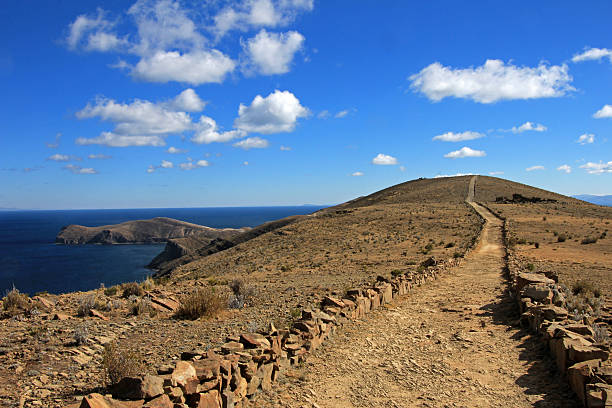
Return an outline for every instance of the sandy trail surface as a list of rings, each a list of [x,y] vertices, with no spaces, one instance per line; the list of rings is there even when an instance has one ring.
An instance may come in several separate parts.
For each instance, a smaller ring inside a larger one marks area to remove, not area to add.
[[[257,396],[250,404],[255,407],[460,407],[572,407],[579,406],[565,382],[558,375],[541,342],[520,328],[515,303],[507,294],[504,276],[504,248],[502,244],[502,222],[484,207],[472,202],[475,176],[466,199],[487,221],[482,232],[480,244],[469,256],[464,264],[434,281],[413,289],[411,293],[368,315],[366,319],[349,323],[309,358],[304,366],[293,371],[271,392]]]

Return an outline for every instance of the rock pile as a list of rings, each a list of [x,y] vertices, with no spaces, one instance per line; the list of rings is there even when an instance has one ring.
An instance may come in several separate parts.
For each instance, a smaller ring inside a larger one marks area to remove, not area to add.
[[[214,408],[242,407],[247,399],[260,391],[268,391],[287,368],[302,363],[309,353],[316,349],[336,332],[337,328],[349,320],[362,318],[371,311],[391,302],[398,296],[408,294],[413,287],[434,279],[442,272],[459,265],[460,259],[451,259],[389,279],[381,277],[370,287],[349,289],[343,297],[326,296],[318,308],[306,308],[301,311],[301,317],[290,327],[278,329],[272,324],[264,331],[257,333],[245,333],[227,338],[225,343],[217,348],[206,351],[198,350],[183,352],[180,360],[172,366],[162,367],[155,376],[148,375],[124,378],[109,390],[112,395],[90,394],[83,398],[80,404],[72,404],[70,408]]]

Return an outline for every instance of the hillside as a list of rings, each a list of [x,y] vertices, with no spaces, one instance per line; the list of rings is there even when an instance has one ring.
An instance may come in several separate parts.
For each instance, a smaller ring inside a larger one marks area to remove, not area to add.
[[[585,194],[581,195],[577,195],[573,196],[574,198],[588,202],[594,204],[605,206],[612,206],[612,195],[594,195]]]
[[[217,229],[163,217],[159,217],[148,220],[138,220],[125,222],[120,224],[90,227],[73,224],[65,227],[58,233],[55,242],[61,244],[77,245],[82,244],[115,244],[138,243],[154,243],[165,242],[170,239],[197,236],[203,239],[229,238],[246,230],[244,229]]]
[[[224,343],[227,337],[241,332],[262,329],[271,322],[282,328],[300,314],[300,310],[318,304],[325,295],[341,296],[349,289],[400,274],[422,270],[421,264],[435,259],[462,258],[478,239],[484,221],[465,200],[472,176],[409,181],[312,214],[274,221],[241,233],[207,242],[189,238],[174,239],[176,254],[181,254],[181,245],[194,253],[181,258],[158,279],[145,285],[149,298],[142,295],[123,296],[123,287],[102,288],[85,293],[43,296],[50,306],[43,313],[0,321],[0,403],[21,394],[24,386],[32,387],[30,377],[23,377],[23,372],[55,373],[48,380],[54,387],[52,392],[43,385],[34,387],[48,392],[28,394],[45,406],[59,406],[101,385],[101,343],[115,339],[122,349],[139,351],[147,367],[160,367],[180,358],[186,350],[206,350]],[[498,214],[508,219],[513,248],[524,270],[557,271],[561,282],[570,285],[580,277],[601,288],[604,299],[612,294],[612,242],[607,233],[612,217],[612,208],[601,207],[553,193],[501,179],[479,176],[475,183],[475,201],[481,201]],[[230,296],[229,284],[235,279],[241,279],[253,293],[241,307],[230,309],[211,319],[177,321],[162,303],[171,306],[198,288],[208,287],[221,296]],[[79,316],[78,311],[88,299],[93,299],[104,318]],[[555,201],[527,203],[495,202],[499,196],[511,198],[515,194]],[[156,315],[134,314],[140,304],[148,304],[155,300]],[[87,330],[88,342],[84,345],[74,345],[75,335]],[[453,285],[468,285],[462,291],[471,294],[472,282],[455,279]],[[599,238],[594,243],[582,244],[582,238],[595,235]],[[425,323],[430,315],[419,315],[415,324]],[[559,234],[567,234],[567,241],[557,242]],[[433,306],[427,306],[424,313],[434,313]],[[432,303],[449,301],[445,295]],[[454,294],[453,301],[461,303],[462,297]],[[52,321],[54,312],[64,316]],[[491,288],[503,287],[495,282]]]

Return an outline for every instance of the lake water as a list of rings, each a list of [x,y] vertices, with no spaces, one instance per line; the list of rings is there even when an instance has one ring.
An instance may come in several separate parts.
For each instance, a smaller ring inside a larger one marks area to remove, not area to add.
[[[107,286],[130,281],[140,281],[152,272],[144,267],[163,250],[165,244],[147,245],[88,245],[74,246],[56,245],[54,241],[57,234],[64,225],[75,224],[89,226],[110,225],[132,220],[159,217],[167,217],[215,228],[253,227],[268,221],[299,214],[308,214],[324,207],[318,206],[290,206],[284,207],[242,207],[151,209],[85,210],[33,211],[0,211],[0,297],[14,285],[20,291],[31,294],[40,291],[54,293],[87,290],[99,287],[101,283]]]

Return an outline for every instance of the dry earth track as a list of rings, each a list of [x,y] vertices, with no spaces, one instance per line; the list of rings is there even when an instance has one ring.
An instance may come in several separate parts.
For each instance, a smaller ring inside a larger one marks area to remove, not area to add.
[[[294,372],[271,393],[260,395],[250,404],[254,407],[496,407],[573,407],[578,405],[570,390],[556,373],[554,364],[546,355],[543,344],[518,327],[515,305],[506,292],[501,221],[479,204],[473,202],[475,176],[471,181],[467,200],[486,220],[479,245],[462,266],[438,279],[414,290],[387,308],[372,313],[364,320],[351,323],[341,330],[334,339],[312,355],[304,367]]]

